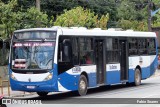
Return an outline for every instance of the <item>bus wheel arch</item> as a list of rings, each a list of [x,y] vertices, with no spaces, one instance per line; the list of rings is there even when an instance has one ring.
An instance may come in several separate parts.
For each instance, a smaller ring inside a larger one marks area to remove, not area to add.
[[[78,94],[81,96],[86,95],[88,86],[88,76],[86,72],[82,72],[79,79],[78,86]]]
[[[141,68],[138,64],[136,68],[135,67],[134,78],[134,84],[135,86],[139,86],[141,83],[142,75]]]

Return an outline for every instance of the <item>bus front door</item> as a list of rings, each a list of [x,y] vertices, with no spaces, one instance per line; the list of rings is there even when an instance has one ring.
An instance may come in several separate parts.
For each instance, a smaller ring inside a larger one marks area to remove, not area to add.
[[[104,54],[105,50],[104,52],[104,41],[102,40],[96,40],[95,43],[95,47],[96,53],[95,51],[96,55],[96,61],[97,75],[97,84],[100,84],[98,85],[103,84],[104,84],[105,80],[105,62],[104,58],[105,60],[104,56],[105,58]]]
[[[125,40],[121,40],[119,41],[120,47],[120,70],[121,68],[120,72],[121,70],[120,76],[121,74],[121,81],[129,80],[128,79],[128,58],[127,45],[127,41]]]

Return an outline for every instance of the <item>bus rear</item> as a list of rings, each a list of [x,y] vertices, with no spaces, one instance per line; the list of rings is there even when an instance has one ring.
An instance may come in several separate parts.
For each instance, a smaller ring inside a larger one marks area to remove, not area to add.
[[[56,71],[57,67],[55,63],[54,62],[55,51],[56,37],[56,31],[48,30],[41,30],[36,29],[32,30],[25,30],[15,31],[13,36],[12,39],[11,52],[10,56],[9,69],[10,82],[12,90],[26,91],[29,92],[36,92],[40,95],[45,95],[49,92],[53,91],[57,91],[57,82]]]

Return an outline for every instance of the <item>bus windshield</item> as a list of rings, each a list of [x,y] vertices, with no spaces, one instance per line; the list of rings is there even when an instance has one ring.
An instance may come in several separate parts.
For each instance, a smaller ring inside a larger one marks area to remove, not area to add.
[[[27,70],[38,70],[51,69],[53,68],[53,64],[54,52],[55,46],[56,32],[46,31],[28,31],[26,32],[19,32],[14,34],[12,46],[12,54],[11,59],[12,57],[11,65],[12,63],[12,69]]]
[[[13,44],[13,49],[12,53],[13,51],[12,58],[12,68],[15,69],[52,69],[53,63],[53,59],[55,44],[55,42],[17,42]]]

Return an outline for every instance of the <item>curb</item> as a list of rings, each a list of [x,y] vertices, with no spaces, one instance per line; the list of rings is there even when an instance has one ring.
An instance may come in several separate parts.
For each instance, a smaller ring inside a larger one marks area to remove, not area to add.
[[[13,94],[9,96],[7,95],[3,97],[6,98],[19,98],[23,97],[23,98],[37,94],[32,92],[33,93],[27,93],[29,92],[22,94],[23,93]]]

